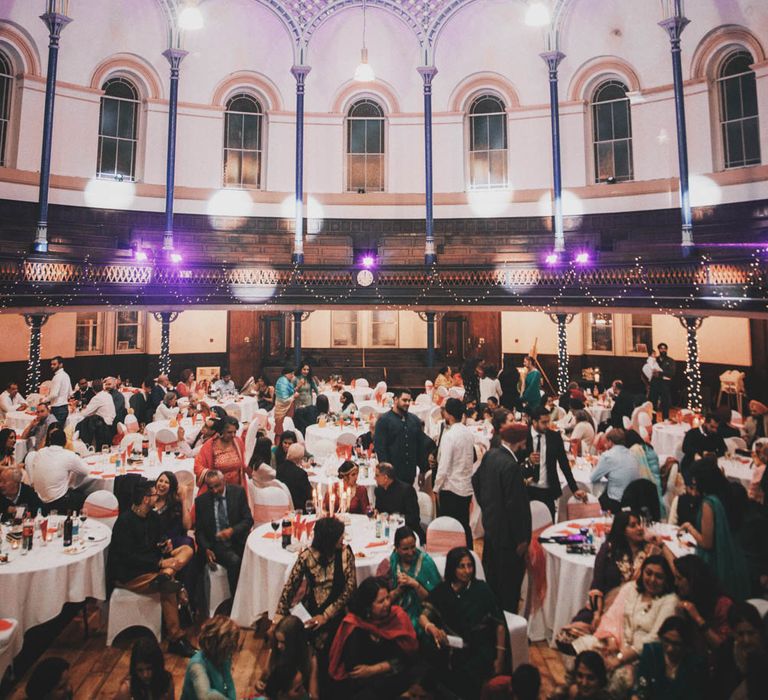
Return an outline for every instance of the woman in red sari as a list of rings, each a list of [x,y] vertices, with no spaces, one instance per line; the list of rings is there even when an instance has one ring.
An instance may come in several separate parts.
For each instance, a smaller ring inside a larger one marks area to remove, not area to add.
[[[237,437],[239,423],[234,417],[226,416],[220,420],[218,434],[206,441],[195,459],[194,470],[200,494],[206,491],[205,476],[210,469],[216,469],[222,472],[226,483],[246,487],[248,478],[252,470],[246,465],[244,444],[241,438]]]
[[[367,697],[385,700],[398,697],[411,685],[413,667],[418,649],[416,634],[409,617],[401,607],[391,604],[390,594],[385,580],[370,576],[360,584],[349,603],[349,611],[343,619],[337,631],[330,651],[329,676],[339,684],[334,697],[355,697],[365,691]]]

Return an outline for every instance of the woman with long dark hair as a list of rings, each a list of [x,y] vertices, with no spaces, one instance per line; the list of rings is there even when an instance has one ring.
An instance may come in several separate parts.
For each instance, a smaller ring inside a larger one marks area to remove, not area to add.
[[[3,428],[0,432],[0,466],[15,466],[16,462],[15,457],[15,447],[17,439],[16,433],[13,429],[7,428]]]
[[[303,363],[297,370],[295,383],[296,393],[295,408],[299,408],[311,405],[313,400],[313,396],[319,394],[317,383],[315,382],[311,367],[308,363]]]
[[[175,694],[173,681],[171,673],[165,669],[163,652],[154,637],[143,637],[135,642],[131,653],[129,674],[124,680],[114,700],[174,700]]]
[[[308,643],[308,635],[301,620],[295,616],[289,615],[281,619],[276,625],[270,639],[270,648],[267,669],[262,678],[257,684],[257,690],[262,690],[266,687],[267,679],[272,677],[276,670],[285,667],[298,671],[302,677],[302,684],[307,690],[310,700],[315,700],[319,699],[318,670],[317,660]]]
[[[504,356],[503,367],[497,378],[501,387],[502,393],[500,399],[501,406],[511,411],[513,411],[519,408],[520,396],[519,388],[520,374],[518,369],[515,364],[514,359],[510,356]]]
[[[354,398],[351,392],[347,391],[343,391],[340,396],[341,400],[341,411],[342,415],[347,416],[357,411],[357,407],[354,402]]]
[[[607,680],[607,672],[603,658],[598,652],[589,650],[582,652],[576,657],[573,668],[573,672],[566,677],[566,683],[558,688],[548,700],[608,700],[609,696],[606,690]]]

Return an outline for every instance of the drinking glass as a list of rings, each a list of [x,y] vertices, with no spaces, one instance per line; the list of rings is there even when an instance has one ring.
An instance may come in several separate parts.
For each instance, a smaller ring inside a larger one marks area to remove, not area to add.
[[[304,509],[305,514],[310,515],[314,515],[315,513],[315,505],[314,500],[311,499],[306,501],[305,506],[305,511]]]
[[[79,530],[81,541],[85,542],[85,525],[88,517],[86,513],[81,509],[79,513],[79,519],[81,524]]]
[[[110,449],[108,445],[102,445],[101,449],[102,461],[103,464],[106,465],[109,463],[109,459]]]
[[[281,520],[274,520],[272,521],[271,522],[271,527],[273,531],[273,538],[275,542],[278,542],[277,531],[280,529],[282,522]]]

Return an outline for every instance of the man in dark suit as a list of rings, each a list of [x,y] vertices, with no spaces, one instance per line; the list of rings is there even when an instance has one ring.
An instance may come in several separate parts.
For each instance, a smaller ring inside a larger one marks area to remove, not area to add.
[[[375,480],[377,485],[374,492],[376,510],[381,513],[399,513],[403,515],[407,526],[411,528],[419,537],[422,543],[426,540],[421,527],[418,500],[415,489],[411,484],[398,480],[393,465],[385,462],[379,462],[375,469]]]
[[[306,502],[312,499],[312,490],[307,473],[300,465],[305,455],[304,446],[298,443],[293,443],[288,447],[285,460],[276,466],[276,479],[286,485],[290,492],[294,509],[304,509]]]
[[[503,428],[500,434],[501,444],[487,451],[472,478],[474,493],[482,512],[482,521],[485,533],[482,559],[487,582],[496,595],[503,609],[516,613],[519,605],[520,592],[525,571],[526,552],[531,538],[531,517],[529,500],[526,491],[522,467],[516,455],[517,451],[525,445],[528,426],[521,423],[515,423]]]
[[[572,474],[562,437],[559,432],[549,429],[550,415],[545,406],[539,406],[531,412],[531,425],[526,437],[527,466],[525,474],[529,499],[533,501],[540,501],[546,504],[552,514],[553,522],[555,517],[555,501],[563,494],[557,469],[559,466],[573,495],[586,503],[587,497],[586,493],[578,488]]]
[[[681,473],[686,482],[689,483],[691,466],[698,459],[702,458],[707,453],[713,453],[718,457],[725,455],[727,448],[724,440],[718,433],[718,424],[717,417],[713,414],[707,414],[702,425],[698,428],[692,428],[685,433],[682,446],[683,457],[680,464]]]
[[[4,520],[13,519],[14,515],[21,517],[20,513],[16,513],[16,507],[25,506],[27,511],[33,514],[37,512],[37,509],[42,507],[42,503],[38,495],[31,486],[22,483],[22,470],[12,467],[0,468],[0,519]]]
[[[148,423],[152,422],[154,413],[151,402],[150,394],[152,390],[153,383],[151,378],[145,378],[142,382],[141,389],[130,397],[129,401],[129,405],[142,428]]]
[[[165,395],[170,389],[170,381],[167,375],[161,374],[156,379],[150,393],[149,401],[151,409],[151,415],[153,416],[158,407],[162,402]]]
[[[624,429],[623,418],[626,417],[631,419],[634,408],[634,400],[631,394],[624,390],[622,381],[618,380],[612,384],[614,396],[614,404],[611,411],[611,417],[610,422],[612,427],[622,429]]]
[[[246,541],[253,524],[245,490],[240,486],[226,483],[220,470],[211,470],[206,473],[205,480],[207,491],[195,499],[196,526],[195,530],[197,543],[209,567],[214,570],[218,563],[226,568],[231,594],[234,598],[239,576]]]

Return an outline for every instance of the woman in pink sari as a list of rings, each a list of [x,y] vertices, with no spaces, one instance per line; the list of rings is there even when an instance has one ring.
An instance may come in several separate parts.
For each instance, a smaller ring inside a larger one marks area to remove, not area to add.
[[[220,422],[218,434],[206,441],[195,459],[194,470],[200,494],[206,491],[205,476],[210,469],[216,469],[222,472],[226,483],[238,485],[246,487],[248,477],[252,471],[246,464],[244,443],[236,434],[239,427],[238,421],[230,416],[225,416]]]

